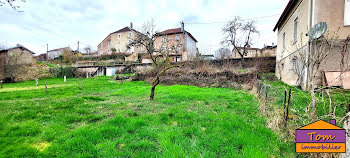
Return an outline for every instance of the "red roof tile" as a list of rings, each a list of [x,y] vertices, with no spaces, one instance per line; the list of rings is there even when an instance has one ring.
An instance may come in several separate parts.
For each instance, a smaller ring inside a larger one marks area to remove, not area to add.
[[[181,28],[176,28],[172,29],[169,29],[158,33],[158,36],[165,35],[169,35],[174,34],[183,33],[181,30]],[[195,42],[199,42],[191,35],[192,34],[186,31],[184,32],[188,33],[188,34]]]

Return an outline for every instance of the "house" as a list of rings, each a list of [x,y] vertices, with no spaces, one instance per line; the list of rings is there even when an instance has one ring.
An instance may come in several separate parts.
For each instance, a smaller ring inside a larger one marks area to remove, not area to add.
[[[41,54],[37,56],[36,55],[36,59],[39,61],[45,61],[46,59],[46,54]]]
[[[259,53],[260,55],[261,50],[258,48],[256,48],[246,47],[246,51],[244,55],[244,58],[249,58],[258,57]],[[241,47],[237,47],[237,49],[233,49],[232,56],[232,58],[239,59],[237,58],[241,58],[241,57],[237,50],[238,49],[241,51],[239,52],[243,52],[243,49],[245,48]]]
[[[263,48],[260,50],[260,54],[258,54],[258,57],[276,57],[276,55],[277,45],[272,44],[271,46],[268,45]]]
[[[263,49],[247,47],[246,49],[246,53],[244,54],[244,58],[264,57],[274,57],[276,56],[276,52],[277,46],[273,44],[271,46],[267,46],[265,45]],[[235,48],[232,53],[232,58],[237,59],[241,58],[241,57],[237,50]],[[242,53],[243,51],[244,47],[238,47],[238,48]]]
[[[133,22],[132,24],[131,22],[129,27],[125,27],[121,29],[111,33],[98,45],[98,55],[102,55],[116,53],[123,53],[135,56],[140,53],[145,52],[145,49],[142,47],[135,47],[127,48],[127,45],[135,38],[137,33],[141,33],[133,28]],[[132,58],[126,58],[126,61],[132,60],[137,60],[137,56],[136,58],[130,57]]]
[[[277,41],[276,64],[276,76],[284,82],[290,85],[299,85],[306,89],[310,83],[310,74],[311,74],[304,64],[305,62],[300,56],[309,52],[309,38],[307,34],[312,27],[321,22],[326,22],[328,26],[328,29],[325,35],[331,35],[336,33],[339,39],[330,39],[340,41],[347,38],[350,34],[350,0],[290,0],[276,24],[273,31],[277,31]],[[336,72],[340,72],[340,62],[342,59],[339,46],[333,48],[331,53],[321,62],[319,70],[323,71],[326,73],[331,71]],[[321,84],[321,79],[322,77],[320,72],[316,72],[316,80],[312,81],[317,85]],[[345,65],[349,65],[350,59],[349,55],[345,61],[346,61]]]
[[[181,26],[181,28],[178,28],[170,29],[157,33],[157,36],[155,40],[155,45],[157,49],[161,49],[160,48],[165,46],[169,47],[176,46],[177,51],[175,51],[179,54],[170,54],[170,60],[173,62],[180,61],[193,60],[198,52],[198,50],[196,44],[198,42],[191,33],[187,32],[184,28],[184,24],[182,21]]]
[[[11,48],[0,50],[0,80],[11,81],[15,81],[18,74],[23,74],[23,67],[33,65],[36,61],[33,57],[34,52],[33,52],[27,48],[19,44],[15,45],[17,46]]]
[[[61,48],[50,50],[47,52],[47,58],[48,60],[52,60],[57,58],[61,55],[62,55],[65,50],[72,51],[74,51],[69,47],[63,47],[65,48]]]
[[[93,52],[85,53],[81,53],[81,57],[85,58],[92,57],[97,57],[98,56],[98,52],[96,51],[91,51]]]
[[[200,54],[196,57],[200,60],[214,60],[214,55],[210,54],[209,55],[201,54]]]

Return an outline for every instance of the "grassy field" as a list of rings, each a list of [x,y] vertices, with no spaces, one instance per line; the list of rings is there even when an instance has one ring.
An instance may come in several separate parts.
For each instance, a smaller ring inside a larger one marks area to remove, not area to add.
[[[103,77],[88,79],[68,79],[67,83],[63,83],[63,79],[53,79],[41,80],[39,87],[35,87],[35,81],[30,81],[12,84],[5,84],[3,89],[0,89],[0,157],[293,157],[295,149],[294,144],[281,142],[278,136],[265,126],[265,120],[259,113],[258,103],[254,97],[246,91],[242,91],[225,88],[201,88],[190,86],[157,86],[155,101],[148,101],[151,86],[143,82],[126,82],[122,84]],[[45,93],[44,82],[48,83],[48,93]]]

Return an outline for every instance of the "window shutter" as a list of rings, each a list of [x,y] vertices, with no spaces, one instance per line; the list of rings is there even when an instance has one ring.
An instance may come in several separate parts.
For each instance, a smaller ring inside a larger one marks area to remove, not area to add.
[[[345,0],[344,16],[344,25],[350,25],[350,0]]]

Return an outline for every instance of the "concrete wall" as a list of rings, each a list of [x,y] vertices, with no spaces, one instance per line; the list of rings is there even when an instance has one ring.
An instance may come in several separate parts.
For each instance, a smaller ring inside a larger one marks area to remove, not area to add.
[[[197,48],[196,43],[186,32],[186,48],[187,56],[187,60],[193,60],[196,56],[197,52]]]
[[[324,36],[328,39],[335,39],[339,40],[344,39],[350,35],[350,26],[344,26],[344,8],[345,0],[299,0],[297,4],[290,12],[278,28],[277,43],[278,44],[276,57],[277,61],[276,66],[276,76],[289,85],[300,85],[306,78],[300,75],[306,75],[305,72],[298,72],[301,70],[296,70],[296,67],[300,67],[305,62],[301,61],[296,61],[295,59],[301,60],[300,52],[306,54],[308,51],[308,42],[309,38],[305,35],[311,27],[320,22],[326,22],[328,25],[328,30]],[[335,43],[334,45],[339,47],[334,47],[329,55],[322,62],[319,71],[340,71],[339,65],[341,60],[339,44]],[[295,42],[294,40],[294,23],[295,19],[298,19],[297,32],[297,37]],[[320,72],[316,72],[316,78],[315,83],[320,85]],[[285,49],[283,49],[283,35],[285,35]],[[346,64],[349,64],[350,60],[345,59]]]
[[[178,50],[179,55],[181,55],[180,59],[183,60],[184,60],[183,54],[184,50],[183,46],[184,46],[183,34],[181,33],[177,33],[179,34],[172,34],[168,35],[158,36],[157,37],[155,41],[155,47],[156,49],[160,49],[162,46],[166,47],[170,47],[178,45],[179,46],[181,45]],[[176,36],[179,35],[180,37],[180,41],[176,40]],[[162,42],[162,37],[164,36],[165,38],[165,43]]]
[[[25,71],[26,72],[24,68],[27,66],[31,66],[32,65],[34,60],[33,59],[32,53],[26,50],[20,48],[17,48],[13,49],[3,52],[0,53],[0,80],[3,80],[8,77],[8,74],[6,74],[6,65],[20,65],[15,67],[18,70],[12,70],[12,71],[16,76],[19,75],[25,75]]]
[[[0,53],[0,80],[4,79],[5,77],[5,72],[6,68],[5,70],[6,57],[6,53]]]
[[[98,54],[100,55],[104,54],[108,54],[110,49],[108,45],[108,44],[111,40],[111,34],[107,36],[98,46]]]
[[[159,36],[156,38],[155,43],[157,49],[159,49],[163,46],[165,47],[169,47],[182,44],[178,51],[179,55],[181,55],[180,60],[192,60],[196,57],[197,49],[196,43],[186,32],[185,37],[183,33],[177,33],[179,34],[174,34]],[[178,35],[180,36],[180,40],[178,41],[176,40],[176,36]],[[165,43],[162,43],[162,37],[164,36],[165,38]]]
[[[314,20],[314,24],[316,24],[320,22],[326,22],[328,26],[328,33],[333,34],[335,31],[339,37],[339,39],[346,39],[350,34],[350,26],[345,26],[344,23],[344,13],[345,15],[344,8],[345,0],[317,0],[315,1],[315,5],[314,16],[315,14]],[[330,36],[332,35],[327,35]]]
[[[259,49],[255,48],[247,48],[246,50],[247,54],[243,57],[246,58],[257,57],[259,53],[260,55],[261,53],[261,51]],[[237,50],[235,48],[232,54],[232,58],[238,59],[241,58],[241,57]],[[240,50],[243,52],[243,49]]]
[[[61,55],[63,54],[63,50],[58,50],[56,51],[52,51],[48,52],[48,60],[51,60],[57,58]]]
[[[300,48],[307,44],[308,40],[306,33],[308,33],[308,28],[310,28],[309,23],[309,15],[308,17],[310,10],[310,0],[299,0],[298,4],[294,7],[285,20],[278,29],[277,40],[277,57],[276,55],[277,62],[281,60],[294,52]],[[297,41],[294,41],[294,23],[295,19],[298,19],[297,34]],[[283,49],[283,34],[285,34],[285,49]]]

